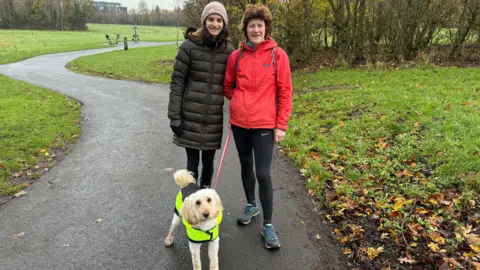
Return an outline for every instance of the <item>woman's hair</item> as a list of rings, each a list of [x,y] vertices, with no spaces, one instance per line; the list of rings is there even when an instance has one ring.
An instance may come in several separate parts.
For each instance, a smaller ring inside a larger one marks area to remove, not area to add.
[[[221,31],[215,41],[209,32],[206,26],[206,22],[204,22],[202,32],[202,41],[207,44],[212,44],[216,41],[216,47],[218,48],[222,45],[227,46],[227,43],[229,35],[228,31],[227,26],[225,23]]]
[[[243,32],[247,40],[248,40],[247,30],[248,26],[248,23],[253,19],[259,19],[264,21],[266,30],[265,33],[265,38],[266,40],[270,32],[272,23],[272,15],[270,11],[267,6],[263,5],[259,5],[247,4],[245,12],[242,21],[239,26],[239,30]]]

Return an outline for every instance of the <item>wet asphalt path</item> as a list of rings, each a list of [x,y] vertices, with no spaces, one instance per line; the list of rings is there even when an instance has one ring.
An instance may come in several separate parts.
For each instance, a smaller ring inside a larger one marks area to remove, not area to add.
[[[177,187],[168,168],[184,168],[186,160],[184,149],[174,146],[167,116],[168,85],[150,84],[128,81],[113,80],[76,74],[64,68],[67,63],[78,57],[124,48],[120,46],[115,48],[98,49],[39,56],[19,62],[0,66],[0,73],[12,78],[57,91],[80,100],[83,104],[82,113],[85,119],[80,140],[69,154],[27,190],[28,195],[10,201],[0,207],[0,269],[191,269],[191,259],[183,227],[179,231],[173,248],[167,249],[162,245],[169,228]],[[274,220],[282,245],[280,250],[272,252],[263,247],[260,234],[261,217],[246,227],[238,227],[234,219],[242,210],[244,198],[236,149],[232,138],[222,172],[218,190],[225,206],[224,219],[221,228],[220,253],[220,269],[348,269],[330,232],[307,198],[302,178],[286,158],[276,153],[272,167],[272,178],[274,182]],[[203,269],[207,269],[208,261],[205,245],[202,249]],[[131,46],[129,52],[135,47],[162,45],[142,42]],[[24,238],[14,239],[13,235],[20,232],[25,232]],[[221,154],[218,150],[216,161],[218,165]],[[96,223],[97,218],[103,218],[102,222]],[[315,237],[318,232],[320,240]]]

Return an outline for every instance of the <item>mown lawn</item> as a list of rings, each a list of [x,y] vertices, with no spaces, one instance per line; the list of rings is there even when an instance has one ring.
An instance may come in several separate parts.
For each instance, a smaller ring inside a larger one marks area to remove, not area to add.
[[[295,97],[291,123],[281,151],[292,159],[305,177],[310,196],[326,211],[325,218],[335,226],[334,232],[343,248],[344,253],[365,269],[385,269],[394,268],[436,269],[445,263],[468,269],[479,268],[480,252],[480,75],[478,68],[440,68],[426,66],[417,68],[394,70],[354,69],[322,70],[316,73],[294,72]],[[121,52],[113,52],[98,56],[84,58],[72,63],[74,70],[118,78],[168,83],[176,47],[165,47],[135,49],[136,61],[130,56],[123,58]],[[160,58],[165,64],[153,66]],[[112,67],[113,60],[117,63],[117,68]]]
[[[110,46],[104,35],[106,34],[113,36],[120,34],[121,39],[118,46],[123,46],[123,37],[127,37],[130,41],[133,33],[132,25],[88,24],[88,31],[46,31],[24,30],[0,30],[0,64],[18,61],[35,56],[52,53],[107,47]],[[177,30],[173,27],[143,26],[139,26],[138,33],[140,37],[140,42],[145,41],[175,41],[177,36]],[[179,38],[183,39],[182,31],[179,31]]]
[[[169,45],[167,46],[162,46],[143,48],[130,49],[127,51],[119,51],[109,52],[92,56],[87,56],[76,59],[68,64],[68,68],[76,72],[91,75],[97,75],[111,78],[133,80],[160,83],[168,83],[170,80],[174,59],[177,49],[176,45]]]
[[[479,70],[474,68],[467,69],[427,67],[423,68],[399,70],[324,70],[314,74],[297,74],[294,79],[295,90],[294,109],[288,134],[282,151],[294,160],[306,177],[310,195],[328,207],[326,218],[337,226],[335,232],[344,248],[344,253],[376,269],[397,264],[421,265],[423,269],[437,269],[444,260],[455,260],[460,264],[471,267],[480,260],[480,209],[478,204],[480,200],[480,93]]]
[[[51,166],[58,156],[64,154],[69,144],[75,142],[80,133],[80,122],[81,118],[80,105],[77,101],[58,93],[11,79],[0,74],[0,195],[10,195],[26,187]]]

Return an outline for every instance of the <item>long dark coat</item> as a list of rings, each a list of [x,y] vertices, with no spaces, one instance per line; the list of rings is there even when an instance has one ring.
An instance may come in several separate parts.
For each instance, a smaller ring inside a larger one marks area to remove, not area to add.
[[[170,98],[168,108],[168,116],[170,120],[182,120],[183,133],[180,136],[174,135],[173,142],[177,145],[182,147],[203,150],[213,150],[221,148],[223,128],[223,111],[224,99],[223,86],[228,56],[235,50],[229,41],[226,46],[215,47],[203,42],[201,36],[201,29],[195,32],[185,34],[186,39],[181,45],[174,64],[170,87]]]

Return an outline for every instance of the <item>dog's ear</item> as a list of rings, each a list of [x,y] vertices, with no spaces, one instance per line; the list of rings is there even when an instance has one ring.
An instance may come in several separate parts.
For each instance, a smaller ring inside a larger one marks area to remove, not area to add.
[[[185,218],[188,223],[192,225],[195,225],[199,223],[199,220],[197,216],[196,215],[194,207],[194,203],[192,199],[193,196],[189,196],[184,200],[183,205],[180,211],[180,215],[184,218]]]
[[[223,207],[222,202],[218,194],[215,190],[213,190],[213,194],[215,202],[215,206],[217,211],[223,211]]]

